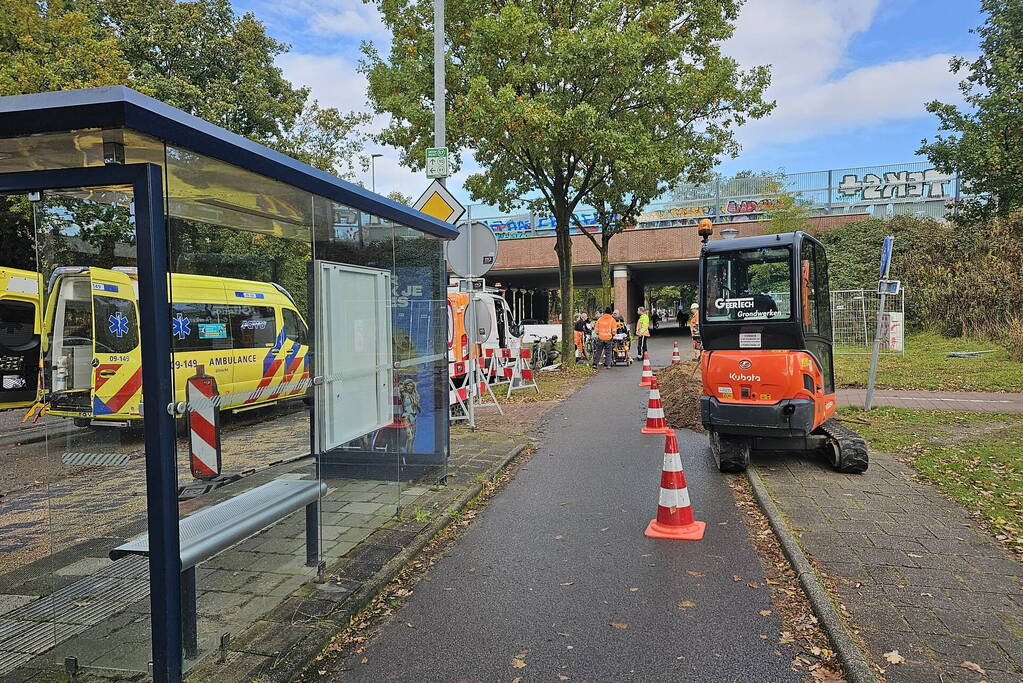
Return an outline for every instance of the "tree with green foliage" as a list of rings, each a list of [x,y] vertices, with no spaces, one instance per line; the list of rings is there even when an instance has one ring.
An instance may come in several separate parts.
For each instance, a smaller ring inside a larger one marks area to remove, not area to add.
[[[365,141],[359,129],[369,121],[368,115],[342,112],[310,100],[307,88],[296,88],[286,80],[274,60],[289,47],[267,36],[263,25],[252,14],[236,15],[227,0],[197,0],[193,2],[113,0],[72,0],[41,3],[30,0],[10,0],[0,18],[0,95],[122,84],[331,173],[351,178]],[[21,198],[0,198],[0,242],[15,245],[5,263],[34,268],[34,234],[29,204]],[[133,230],[126,221],[95,222],[95,216],[82,214],[83,238],[101,253],[110,253],[117,242],[133,244]],[[295,246],[293,255],[278,245],[269,248],[266,241],[242,239],[234,246],[260,258],[298,261],[308,257],[302,247]],[[199,240],[220,242],[217,229],[197,223],[189,233]]]
[[[74,1],[54,0],[44,4],[34,0],[5,0],[0,17],[0,96],[75,88],[83,88],[119,84],[129,79],[130,67],[123,55],[116,37],[95,23],[87,12],[79,11]]]
[[[0,15],[0,97],[44,91],[113,85],[126,82],[131,69],[121,52],[116,37],[96,24],[88,13],[76,9],[75,3],[55,0],[42,5],[36,0],[6,0]],[[4,264],[31,269],[35,269],[34,236],[31,205],[23,196],[0,197],[0,243],[4,244]]]
[[[401,204],[409,206],[413,205],[413,200],[410,196],[406,195],[399,191],[392,191],[385,196],[390,199]]]
[[[770,208],[764,213],[767,223],[764,229],[764,234],[778,234],[799,231],[811,231],[812,202],[804,199],[795,194],[782,190],[779,183],[775,192],[767,193],[775,195],[770,198]]]
[[[651,146],[673,144],[677,154],[709,169],[719,154],[737,152],[733,127],[771,111],[761,96],[770,79],[766,66],[742,71],[735,61],[721,54],[720,43],[731,35],[741,0],[580,0],[570,3],[551,3],[538,0],[453,0],[446,5],[448,145],[470,151],[484,171],[470,176],[465,183],[474,200],[499,205],[504,211],[523,201],[536,200],[554,217],[562,310],[571,311],[573,285],[571,241],[572,215],[599,183],[609,159],[627,163],[648,153]],[[388,56],[367,45],[362,67],[369,80],[369,95],[377,112],[391,114],[392,122],[380,135],[380,141],[401,149],[403,164],[422,169],[424,151],[433,141],[432,88],[432,0],[378,0],[383,19],[393,36]],[[571,315],[562,316],[564,357],[571,353]]]
[[[607,160],[598,180],[586,200],[596,213],[599,237],[579,226],[581,230],[597,250],[600,257],[602,306],[610,305],[613,298],[613,285],[609,250],[613,238],[637,222],[639,216],[649,203],[670,190],[683,174],[694,176],[707,172],[712,159],[685,157],[678,154],[674,138],[666,138],[662,141],[645,140],[640,154]]]
[[[966,72],[966,77],[960,84],[967,108],[932,100],[926,109],[938,117],[940,130],[950,135],[937,135],[932,143],[924,139],[918,153],[926,155],[940,172],[957,173],[973,197],[959,202],[955,210],[961,220],[967,221],[994,216],[1006,216],[1023,206],[1023,110],[1020,106],[1020,94],[1023,90],[1023,0],[982,0],[981,9],[987,16],[985,23],[972,31],[980,36],[980,55],[972,61],[962,57],[954,57],[949,64],[954,73]]]
[[[248,138],[262,142],[269,141],[282,134],[300,115],[308,95],[307,89],[293,87],[273,61],[289,47],[266,35],[265,28],[250,12],[237,17],[228,0],[195,0],[187,3],[174,0],[79,0],[79,4],[90,7],[96,21],[115,35],[121,51],[131,67],[130,85],[148,95]]]

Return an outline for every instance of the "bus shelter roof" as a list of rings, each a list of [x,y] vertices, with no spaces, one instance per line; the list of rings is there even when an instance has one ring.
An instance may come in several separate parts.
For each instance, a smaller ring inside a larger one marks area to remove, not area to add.
[[[458,231],[451,225],[325,172],[124,86],[96,88],[0,97],[0,137],[14,137],[95,128],[99,129],[122,128],[140,132],[170,144],[177,145],[346,205],[377,217],[395,222],[438,237],[449,239],[457,237]]]

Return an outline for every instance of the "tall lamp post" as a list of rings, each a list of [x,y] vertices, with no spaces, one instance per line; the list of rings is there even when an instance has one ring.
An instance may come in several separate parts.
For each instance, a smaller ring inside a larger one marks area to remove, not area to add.
[[[370,155],[371,161],[371,189],[374,193],[376,192],[375,185],[375,159],[384,155],[381,153],[374,153]]]

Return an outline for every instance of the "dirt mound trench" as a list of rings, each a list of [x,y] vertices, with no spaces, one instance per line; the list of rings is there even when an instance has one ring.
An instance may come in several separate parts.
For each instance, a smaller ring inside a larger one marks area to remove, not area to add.
[[[694,361],[674,365],[670,365],[657,371],[656,375],[666,420],[671,427],[703,431],[699,400],[702,393],[702,383],[698,365]]]

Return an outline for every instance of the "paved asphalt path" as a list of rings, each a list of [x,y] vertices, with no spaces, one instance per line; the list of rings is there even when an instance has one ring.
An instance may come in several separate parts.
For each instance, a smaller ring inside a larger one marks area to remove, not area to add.
[[[773,681],[802,680],[788,665],[793,652],[777,644],[780,628],[777,615],[761,616],[759,610],[772,610],[763,576],[724,478],[714,469],[705,436],[680,432],[681,451],[697,518],[708,522],[706,539],[699,542],[647,539],[642,533],[656,510],[664,438],[640,435],[648,393],[637,386],[641,370],[635,366],[602,371],[569,400],[550,413],[538,433],[537,453],[415,588],[414,593],[366,650],[344,662],[342,680],[365,681],[728,681]],[[655,339],[655,366],[669,361],[671,340]]]

